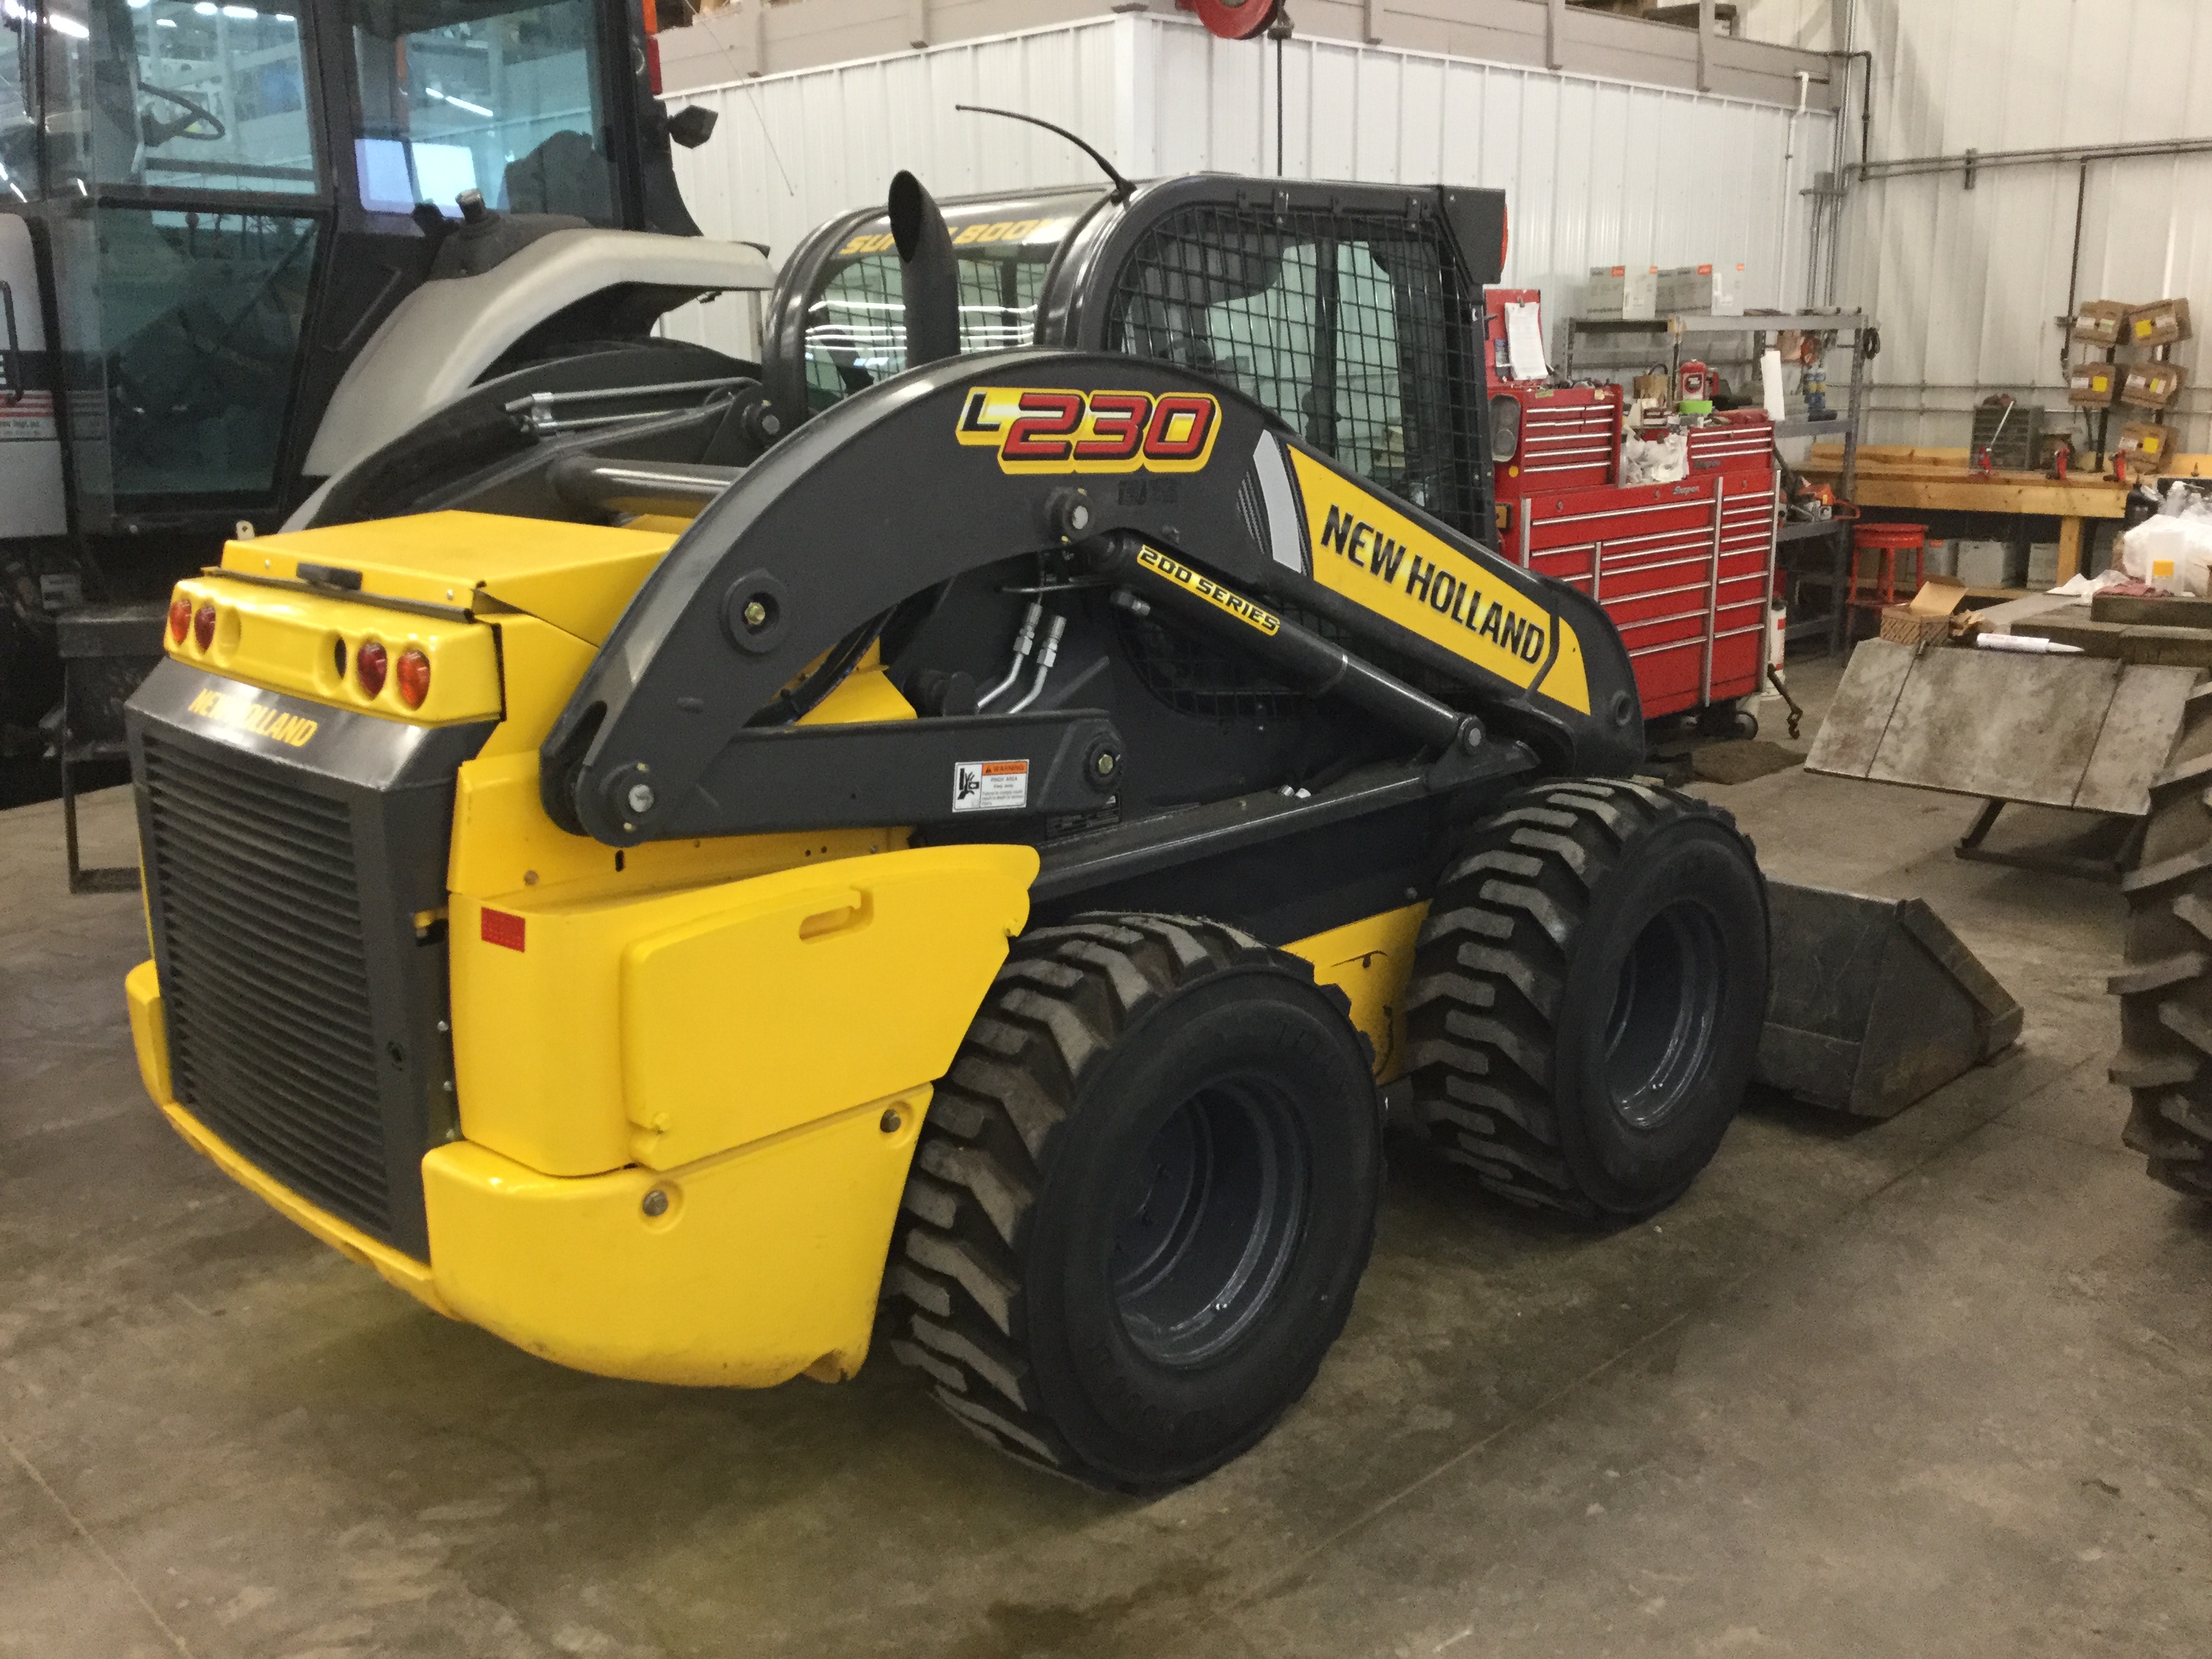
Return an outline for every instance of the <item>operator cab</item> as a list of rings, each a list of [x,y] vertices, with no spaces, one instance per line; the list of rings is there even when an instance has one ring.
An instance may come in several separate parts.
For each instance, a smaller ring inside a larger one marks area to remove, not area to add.
[[[941,204],[957,268],[962,352],[1039,344],[1122,353],[1186,367],[1224,382],[1271,410],[1309,442],[1454,528],[1490,541],[1491,498],[1479,320],[1481,287],[1497,279],[1503,256],[1504,198],[1497,191],[1268,181],[1201,174],[1136,185],[1124,196],[1103,188],[959,199]],[[900,260],[887,211],[871,209],[830,221],[798,249],[785,270],[764,350],[769,387],[790,419],[804,418],[906,368]]]
[[[696,233],[664,173],[667,143],[608,146],[610,137],[654,112],[648,88],[635,86],[623,30],[592,0],[362,0],[343,7],[319,0],[45,0],[35,8],[9,5],[0,52],[0,206],[31,220],[50,275],[59,349],[76,411],[70,429],[80,528],[140,532],[198,516],[220,525],[280,512],[295,494],[304,447],[346,362],[392,307],[426,276],[440,216],[458,217],[457,198],[475,190],[491,210],[562,216],[570,223]]]

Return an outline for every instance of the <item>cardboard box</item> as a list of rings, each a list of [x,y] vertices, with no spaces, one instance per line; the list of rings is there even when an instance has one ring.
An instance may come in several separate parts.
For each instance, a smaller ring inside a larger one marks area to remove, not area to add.
[[[1584,289],[1583,315],[1594,318],[1618,318],[1625,319],[1652,319],[1657,316],[1658,267],[1651,266],[1635,271],[1624,266],[1593,267]]]
[[[2163,409],[2172,404],[2185,380],[2185,372],[2179,364],[2164,362],[2149,362],[2128,364],[2119,395],[2122,402],[2136,407]]]
[[[2127,338],[2129,320],[2137,308],[2129,302],[2101,300],[2083,302],[2075,314],[2072,327],[2072,338],[2101,346],[2118,345]]]
[[[1885,607],[1881,617],[1881,638],[1911,646],[1943,642],[1967,635],[1979,625],[1978,614],[1960,609],[1966,597],[1966,586],[1951,576],[1927,576],[1909,603]]]
[[[1742,315],[1744,264],[1709,264],[1662,270],[1657,274],[1656,311],[1664,316],[1682,313],[1726,315]]]
[[[2162,473],[2174,448],[2176,434],[2174,428],[2157,423],[2130,422],[2124,427],[2118,454],[2124,462],[2129,477]]]
[[[2128,343],[2140,346],[2153,346],[2185,341],[2191,337],[2189,301],[2185,298],[2169,298],[2132,308],[2128,316]]]
[[[2008,544],[2002,541],[1960,539],[1954,544],[1954,578],[1966,586],[2003,587],[2009,552]]]
[[[2074,364],[2069,370],[2069,402],[2075,406],[2099,408],[2108,407],[2114,402],[2118,383],[2124,372],[2123,367],[2103,360]]]

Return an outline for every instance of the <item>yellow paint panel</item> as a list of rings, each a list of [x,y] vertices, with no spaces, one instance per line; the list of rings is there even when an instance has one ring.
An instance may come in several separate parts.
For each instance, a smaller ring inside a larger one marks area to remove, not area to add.
[[[523,1348],[563,1364],[603,1375],[668,1383],[768,1387],[804,1373],[828,1381],[852,1376],[865,1358],[890,1235],[929,1090],[924,1087],[857,1105],[827,1121],[737,1152],[659,1173],[630,1168],[582,1180],[552,1179],[465,1141],[433,1149],[423,1160],[424,1194],[437,1291],[455,1312]],[[647,1216],[642,1200],[656,1189],[670,1200],[660,1217]]]
[[[1401,1071],[1405,1043],[1404,993],[1412,969],[1415,944],[1429,906],[1424,902],[1367,917],[1291,943],[1285,948],[1314,963],[1316,981],[1340,988],[1351,1003],[1352,1021],[1373,1045],[1376,1080],[1387,1083]]]
[[[126,976],[125,987],[134,1048],[144,1088],[156,1104],[167,1104],[173,1097],[165,1020],[155,962],[149,959],[134,967]]]
[[[1557,629],[1563,657],[1574,636],[1571,624],[1426,530],[1373,491],[1295,447],[1287,446],[1302,497],[1314,579],[1323,586],[1514,684],[1531,689],[1580,713],[1589,713],[1586,683],[1538,684]]]
[[[672,544],[665,530],[623,529],[463,512],[442,512],[276,534],[225,546],[223,568],[251,574],[295,579],[301,561],[360,572],[364,592],[431,604],[472,606],[478,591],[595,644],[603,642],[632,595]]]
[[[822,725],[915,719],[915,711],[879,666],[865,666],[851,675],[796,723],[802,725]],[[872,651],[866,662],[876,662]]]
[[[714,894],[696,917],[649,933],[640,932],[624,951],[621,975],[624,1091],[636,1161],[660,1170],[783,1131],[864,1101],[935,1079],[945,1072],[1025,915],[1037,854],[1027,847],[996,845],[922,848],[783,872]]]
[[[503,705],[497,641],[489,629],[462,617],[434,617],[319,593],[204,575],[179,582],[175,592],[189,598],[195,609],[212,602],[218,616],[211,645],[203,652],[191,632],[181,645],[164,630],[165,648],[178,661],[258,687],[411,724],[434,725],[500,719]],[[397,669],[401,653],[412,646],[423,650],[432,664],[428,693],[419,708],[409,708],[399,695]],[[372,639],[386,649],[388,667],[383,688],[373,700],[363,693],[356,669],[360,647]]]
[[[449,945],[456,1084],[465,1136],[546,1174],[582,1176],[639,1161],[665,1168],[940,1075],[1025,912],[1037,855],[1028,847],[956,847],[802,862],[805,837],[788,835],[702,845],[692,855],[758,860],[749,878],[640,892],[631,874],[550,891],[530,888],[487,899],[457,889],[450,900]],[[862,924],[801,940],[801,927],[851,908],[857,891],[868,908]],[[521,950],[485,937],[487,908],[520,923]],[[809,988],[802,994],[776,976],[797,975]],[[653,1127],[665,1114],[673,1137]]]
[[[494,624],[498,638],[506,718],[478,752],[478,760],[524,751],[534,757],[584,673],[599,654],[596,646],[534,617],[501,616]]]

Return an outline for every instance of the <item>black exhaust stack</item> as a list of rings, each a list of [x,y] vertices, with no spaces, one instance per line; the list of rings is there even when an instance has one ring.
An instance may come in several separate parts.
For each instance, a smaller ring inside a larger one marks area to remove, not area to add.
[[[901,170],[890,185],[888,204],[890,225],[900,259],[906,345],[905,365],[909,368],[960,354],[957,266],[949,231],[933,198],[912,173]]]

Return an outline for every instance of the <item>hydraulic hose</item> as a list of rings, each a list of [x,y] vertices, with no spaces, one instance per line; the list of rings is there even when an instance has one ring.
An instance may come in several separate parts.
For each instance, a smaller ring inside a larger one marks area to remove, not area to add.
[[[987,708],[1013,687],[1020,677],[1023,666],[1034,643],[1037,628],[1045,613],[1042,603],[1033,599],[1027,609],[1016,637],[1012,660],[1001,679],[979,695],[976,706],[979,712]]]
[[[1056,659],[1057,649],[1066,627],[1066,618],[1056,613],[1052,616],[1046,636],[1037,653],[1035,676],[1027,692],[1007,709],[1007,713],[1021,713],[1035,702],[1042,694],[1046,680]]]

